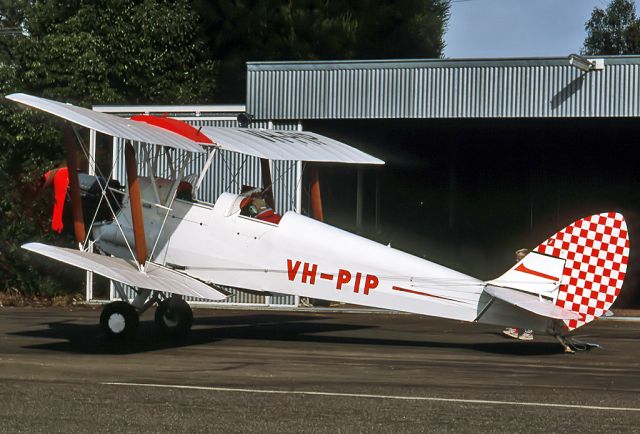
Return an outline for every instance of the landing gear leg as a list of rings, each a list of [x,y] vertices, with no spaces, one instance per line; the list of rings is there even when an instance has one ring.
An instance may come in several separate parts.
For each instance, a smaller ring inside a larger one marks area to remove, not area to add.
[[[155,322],[160,332],[167,335],[176,337],[188,334],[191,328],[193,320],[193,313],[191,308],[188,303],[178,296],[173,296],[162,301],[158,302],[158,306],[155,315]]]
[[[590,350],[594,348],[602,348],[599,344],[580,341],[574,338],[560,335],[561,334],[556,334],[555,337],[560,343],[563,346],[565,353],[574,353],[577,351],[586,351]]]
[[[568,353],[572,354],[576,352],[575,351],[570,345],[570,343],[567,338],[559,334],[555,334],[554,336],[562,346],[564,350],[565,353]]]
[[[578,340],[574,337],[566,335],[566,330],[563,323],[556,319],[553,323],[549,324],[547,331],[550,335],[554,336],[558,342],[562,345],[564,352],[572,354],[578,351],[587,351],[593,348],[602,348],[599,344],[586,342]]]

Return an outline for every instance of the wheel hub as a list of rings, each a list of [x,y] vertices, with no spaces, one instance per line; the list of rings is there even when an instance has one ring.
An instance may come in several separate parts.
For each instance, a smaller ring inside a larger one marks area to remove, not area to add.
[[[170,310],[164,315],[163,316],[163,320],[167,327],[175,327],[178,325],[179,321],[179,315],[176,313]]]
[[[123,332],[125,328],[126,323],[125,317],[120,313],[114,313],[108,318],[108,323],[109,327],[112,332],[117,334]]]

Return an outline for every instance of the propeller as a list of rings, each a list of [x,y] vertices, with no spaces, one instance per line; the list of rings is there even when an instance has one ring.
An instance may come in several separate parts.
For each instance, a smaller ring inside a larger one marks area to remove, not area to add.
[[[85,239],[86,233],[81,201],[78,174],[75,139],[70,125],[66,124],[64,130],[64,143],[66,151],[68,179],[71,201],[73,220],[74,232],[77,242],[81,245]]]
[[[67,167],[61,167],[50,170],[43,175],[42,185],[42,189],[53,186],[54,203],[52,213],[51,227],[54,232],[61,233],[63,229],[63,214],[66,196],[69,184],[68,169]]]
[[[52,212],[52,217],[51,226],[52,230],[58,233],[62,232],[64,227],[63,216],[67,190],[70,194],[73,218],[74,232],[77,241],[80,245],[84,242],[86,233],[80,195],[76,154],[75,141],[70,125],[65,125],[63,129],[64,131],[64,144],[66,152],[66,166],[53,169],[45,173],[42,180],[42,190],[53,185],[54,204]]]

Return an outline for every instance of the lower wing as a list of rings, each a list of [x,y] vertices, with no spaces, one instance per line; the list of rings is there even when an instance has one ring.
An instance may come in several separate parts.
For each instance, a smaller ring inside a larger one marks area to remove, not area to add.
[[[22,246],[22,248],[79,268],[94,272],[108,278],[131,286],[213,300],[222,300],[226,298],[225,294],[194,278],[154,263],[148,263],[145,272],[139,271],[134,261],[119,258],[37,243],[29,243]]]

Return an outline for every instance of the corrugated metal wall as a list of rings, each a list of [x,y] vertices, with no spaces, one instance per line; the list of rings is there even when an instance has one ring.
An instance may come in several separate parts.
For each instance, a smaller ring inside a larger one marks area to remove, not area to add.
[[[259,119],[431,118],[594,117],[640,117],[640,56],[612,56],[604,57],[605,69],[586,73],[569,64],[568,58],[487,60],[407,60],[320,62],[248,62],[247,111]]]
[[[197,200],[213,204],[222,192],[239,192],[242,184],[260,186],[262,182],[259,158],[226,151],[218,150],[198,192]],[[296,161],[272,161],[272,178],[274,182],[274,196],[276,200],[276,209],[281,213],[296,209],[298,185],[301,167]],[[209,304],[277,305],[296,305],[296,296],[275,294],[269,297],[236,289],[226,288],[233,294],[224,301],[216,302],[190,297],[185,298],[190,302]],[[113,155],[114,178],[126,185],[126,169],[124,163],[124,140],[115,138]],[[195,126],[238,127],[237,122],[232,119],[209,118],[185,118],[185,121]],[[185,175],[196,175],[200,174],[211,149],[209,149],[207,154],[193,155]],[[287,130],[294,130],[298,128],[298,122],[277,123],[258,122],[251,124],[251,128],[271,128]],[[170,172],[168,160],[162,153],[157,167],[156,176],[169,177]],[[171,148],[169,152],[176,168],[189,153]],[[144,176],[149,174],[147,165],[139,163],[139,173]],[[128,297],[135,298],[135,292],[128,286],[126,290]],[[140,162],[144,160],[144,155],[139,148],[137,159]],[[111,299],[117,297],[112,287]]]

